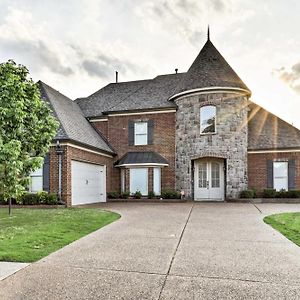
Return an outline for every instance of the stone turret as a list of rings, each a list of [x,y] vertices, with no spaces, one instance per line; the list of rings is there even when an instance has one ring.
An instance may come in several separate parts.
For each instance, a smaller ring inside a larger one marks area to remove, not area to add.
[[[238,197],[240,191],[247,187],[247,102],[251,92],[215,47],[208,36],[208,40],[178,86],[170,100],[175,102],[178,107],[176,118],[176,179],[177,189],[184,190],[187,195],[198,200],[213,200],[216,185],[220,185],[222,196],[219,200]],[[209,119],[205,120],[207,113],[203,108],[207,106],[207,112],[216,114]],[[206,126],[205,122],[211,122],[210,128],[205,130],[201,127]],[[212,162],[219,163],[220,169],[214,166]],[[203,171],[203,166],[208,169]],[[217,180],[214,176],[220,176]],[[207,179],[205,184],[203,177]],[[201,120],[200,109],[202,116]]]

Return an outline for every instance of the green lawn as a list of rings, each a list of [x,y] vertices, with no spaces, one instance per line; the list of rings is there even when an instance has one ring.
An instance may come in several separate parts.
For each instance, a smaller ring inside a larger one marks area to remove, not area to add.
[[[98,209],[72,208],[68,209],[61,208],[57,209],[33,209],[27,208],[13,209],[12,213],[12,217],[8,217],[8,210],[0,207],[0,261],[32,262],[40,259],[70,243],[118,219],[120,215]]]
[[[264,222],[270,225],[275,229],[277,230],[297,245],[300,246],[300,212],[296,212],[298,213],[284,213],[272,215],[268,216],[264,218]]]

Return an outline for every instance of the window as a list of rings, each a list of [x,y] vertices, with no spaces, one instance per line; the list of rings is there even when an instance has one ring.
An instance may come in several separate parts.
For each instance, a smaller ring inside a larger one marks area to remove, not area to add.
[[[125,192],[125,169],[121,169],[121,191],[122,193]]]
[[[274,184],[274,189],[276,189],[278,191],[284,189],[284,190],[288,190],[288,162],[273,162],[273,168]]]
[[[161,195],[161,168],[154,168],[153,171],[153,191],[155,194],[156,195]]]
[[[35,171],[30,174],[30,182],[29,191],[35,193],[43,190],[43,167]]]
[[[215,133],[216,131],[216,107],[214,106],[205,106],[200,108],[200,133],[204,134],[211,133]]]
[[[148,168],[134,168],[130,169],[130,193],[132,194],[136,192],[136,191],[140,191],[142,194],[143,195],[147,195],[148,193]]]
[[[212,161],[211,168],[211,176],[212,184],[212,188],[219,188],[220,186],[220,167],[219,163],[213,162]]]
[[[207,186],[207,164],[206,162],[204,163],[199,163],[198,172],[198,184],[199,188],[206,188]]]
[[[146,122],[135,122],[134,125],[134,145],[147,145],[148,139],[148,123]]]

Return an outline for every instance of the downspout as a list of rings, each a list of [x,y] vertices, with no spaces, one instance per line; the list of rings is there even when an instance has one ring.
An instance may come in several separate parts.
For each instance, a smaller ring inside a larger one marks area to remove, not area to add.
[[[64,151],[63,152],[62,146],[61,146],[59,141],[57,141],[56,149],[56,153],[58,156],[58,198],[60,203],[65,204],[65,203],[62,199],[62,155]]]

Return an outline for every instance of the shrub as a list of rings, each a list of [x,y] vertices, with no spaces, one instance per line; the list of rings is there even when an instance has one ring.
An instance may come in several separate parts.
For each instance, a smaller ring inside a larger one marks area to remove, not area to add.
[[[4,198],[2,194],[0,194],[0,205],[2,205],[6,204],[6,201],[5,203]]]
[[[162,198],[167,199],[180,199],[180,193],[175,190],[163,190],[161,194]]]
[[[46,200],[45,204],[50,205],[55,205],[59,204],[59,203],[58,199],[57,194],[53,193],[49,193],[51,194],[47,194]]]
[[[35,205],[39,204],[39,199],[38,194],[32,193],[25,193],[18,199],[18,203],[25,205]]]
[[[263,192],[263,197],[266,198],[275,198],[276,196],[276,191],[277,190],[273,189],[267,188],[269,189],[264,189]]]
[[[287,191],[283,189],[279,190],[281,191],[276,191],[276,198],[288,198],[288,191]]]
[[[118,196],[120,196],[118,192],[114,191],[110,192],[108,192],[107,195],[108,198],[111,199],[116,199],[120,197]]]
[[[134,193],[134,197],[137,199],[140,199],[142,197],[142,193],[138,190]]]
[[[122,199],[128,199],[130,195],[130,193],[128,192],[122,192],[120,196]]]
[[[300,190],[292,190],[288,191],[288,197],[291,198],[300,198]]]
[[[149,191],[148,196],[149,199],[151,199],[155,198],[155,193],[153,191]]]
[[[41,204],[46,204],[46,203],[48,199],[48,193],[44,191],[41,191],[36,194],[38,199],[38,203]]]
[[[249,189],[247,190],[245,190],[240,193],[240,198],[254,198],[256,197],[256,193],[255,190]]]

